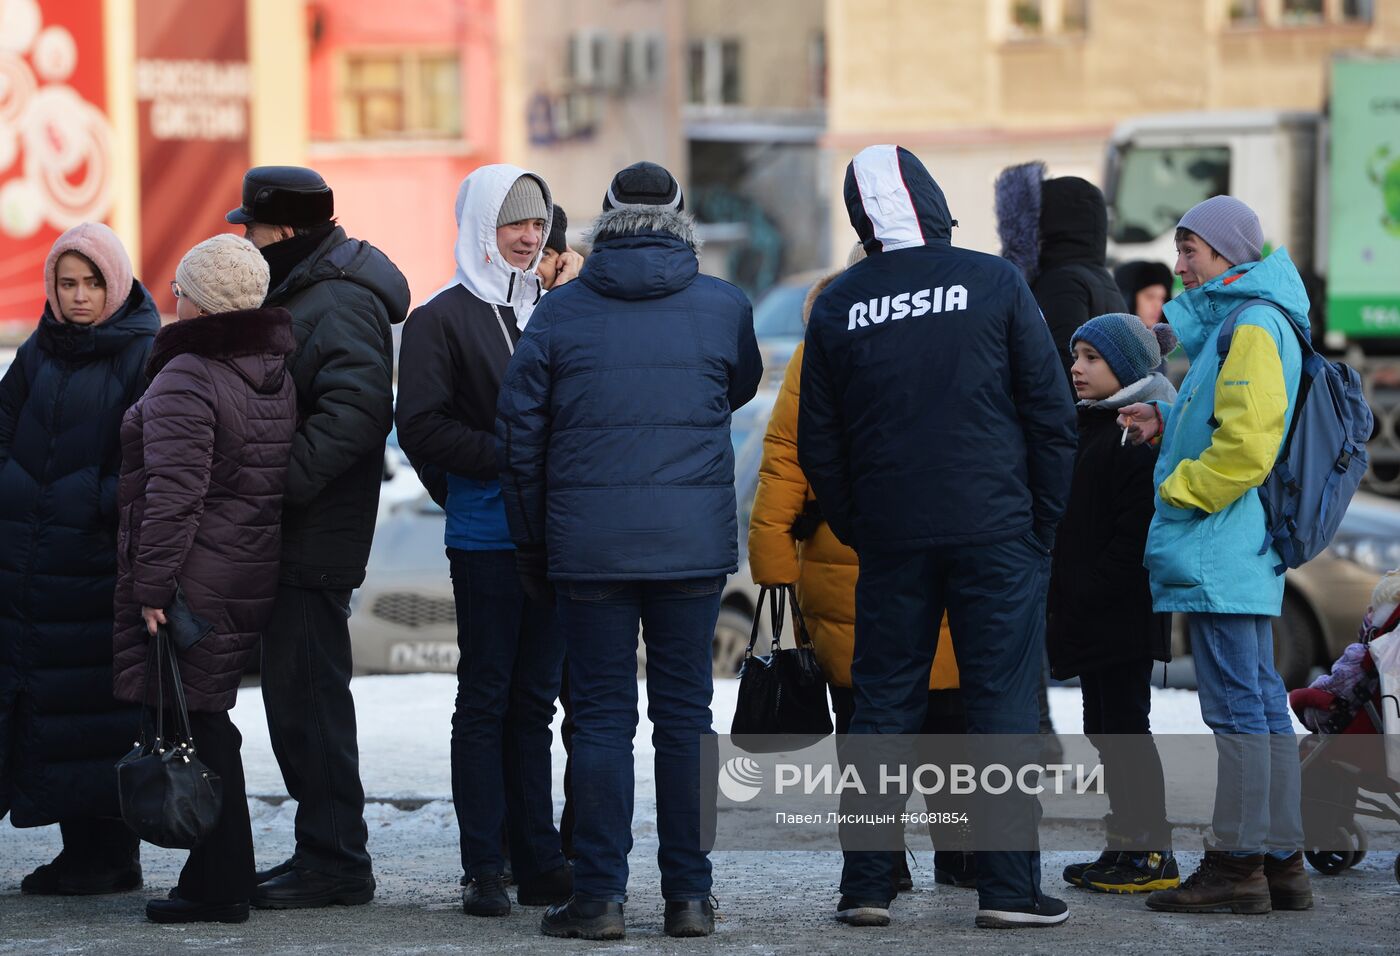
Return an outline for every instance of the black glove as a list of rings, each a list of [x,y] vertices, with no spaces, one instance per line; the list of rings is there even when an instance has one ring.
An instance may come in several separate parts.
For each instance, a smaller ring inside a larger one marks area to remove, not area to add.
[[[517,574],[524,592],[530,600],[551,607],[555,604],[555,591],[547,576],[547,553],[544,548],[519,548],[516,552]]]

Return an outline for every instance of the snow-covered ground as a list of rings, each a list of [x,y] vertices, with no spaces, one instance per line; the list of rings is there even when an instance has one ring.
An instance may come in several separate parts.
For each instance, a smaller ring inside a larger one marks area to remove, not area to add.
[[[450,799],[449,736],[456,686],[455,674],[419,674],[359,677],[351,683],[356,702],[362,775],[367,795],[380,799]],[[265,796],[285,796],[286,791],[271,750],[259,687],[244,687],[232,715],[244,738],[243,751],[249,794]],[[1176,734],[1210,733],[1200,717],[1196,691],[1154,688],[1151,719],[1154,732]],[[646,716],[646,681],[638,681],[641,716],[635,746],[638,793],[637,819],[646,816],[644,801],[650,801],[652,761],[651,726]],[[1054,686],[1049,690],[1053,722],[1060,733],[1075,734],[1083,732],[1079,688]],[[726,732],[735,711],[738,683],[735,679],[716,681],[713,706],[715,729]],[[559,714],[555,714],[555,792],[561,795],[564,754],[558,732]]]

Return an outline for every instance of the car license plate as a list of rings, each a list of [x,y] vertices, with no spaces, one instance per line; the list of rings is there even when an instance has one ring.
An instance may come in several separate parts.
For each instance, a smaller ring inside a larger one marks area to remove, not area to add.
[[[388,667],[391,672],[455,672],[461,652],[455,643],[431,641],[419,641],[417,642],[398,642],[391,645]]]

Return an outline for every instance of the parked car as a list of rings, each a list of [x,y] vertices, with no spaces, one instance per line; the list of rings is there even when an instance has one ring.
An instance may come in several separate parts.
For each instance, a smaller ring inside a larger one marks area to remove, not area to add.
[[[458,660],[455,607],[444,544],[445,514],[423,490],[413,498],[391,504],[376,529],[364,585],[352,595],[351,639],[356,673],[398,673],[428,671],[455,671]],[[714,672],[717,677],[736,677],[750,634],[758,590],[747,570],[747,524],[756,486],[763,436],[777,391],[765,390],[733,416],[732,432],[736,463],[736,494],[739,504],[740,570],[726,582],[714,639]],[[406,464],[399,469],[413,472]]]
[[[802,313],[803,304],[811,287],[826,272],[815,270],[796,274],[783,279],[761,296],[754,310],[754,326],[763,359],[766,378],[775,385],[780,383],[792,354],[805,335]]]
[[[1299,569],[1287,571],[1283,611],[1274,628],[1275,662],[1289,689],[1305,685],[1314,666],[1326,669],[1354,641],[1375,584],[1386,571],[1400,566],[1400,501],[1361,490],[1353,499],[1329,548]]]

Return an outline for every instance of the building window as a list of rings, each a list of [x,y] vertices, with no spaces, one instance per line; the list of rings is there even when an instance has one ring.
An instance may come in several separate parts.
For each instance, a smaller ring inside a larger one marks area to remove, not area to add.
[[[1044,37],[1085,34],[1089,24],[1089,0],[1009,0],[1009,11],[1007,32],[1010,39],[1031,39]]]
[[[700,105],[731,105],[740,103],[742,98],[740,44],[737,39],[708,38],[691,42],[688,55],[688,101]]]
[[[1324,0],[1282,0],[1280,12],[1280,22],[1284,25],[1292,26],[1317,24],[1324,21]]]
[[[1013,0],[1011,11],[1011,34],[1016,37],[1039,36],[1044,32],[1044,19],[1043,0]]]
[[[1261,7],[1260,0],[1231,0],[1229,8],[1229,18],[1231,25],[1251,26],[1259,24],[1261,20]]]
[[[345,60],[345,81],[342,99],[342,136],[348,139],[456,138],[461,134],[459,62],[455,52],[435,51],[366,51],[347,54]]]
[[[1352,23],[1370,23],[1373,17],[1374,0],[1228,0],[1228,17],[1230,26],[1251,27],[1305,27]]]

